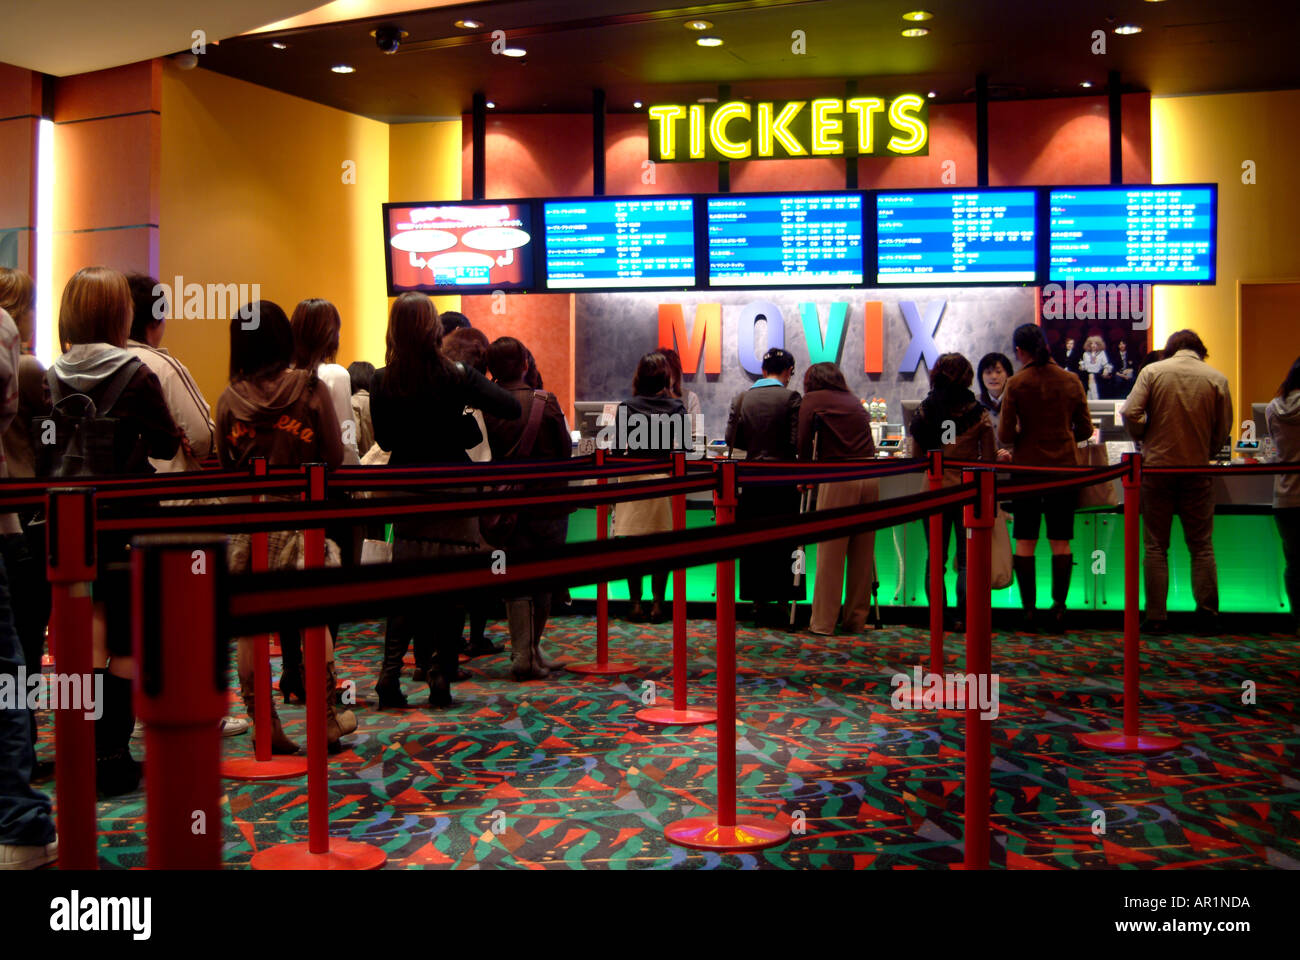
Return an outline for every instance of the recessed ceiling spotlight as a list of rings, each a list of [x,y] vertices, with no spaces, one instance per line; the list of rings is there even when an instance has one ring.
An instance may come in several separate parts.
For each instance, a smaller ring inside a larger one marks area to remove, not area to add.
[[[1079,87],[1086,89],[1090,89],[1094,84],[1090,81],[1085,80],[1085,81],[1080,82]]]
[[[713,26],[712,22],[705,20],[697,20],[688,21],[684,23],[684,27],[689,30],[702,31],[709,29]]]
[[[711,36],[698,37],[696,43],[703,47],[717,47],[723,45],[724,41],[720,38]]]
[[[901,30],[901,35],[906,38],[916,38],[925,36],[929,33],[929,29],[918,27]]]
[[[340,74],[350,74],[355,72],[355,68],[349,65],[343,64],[338,64],[331,67],[331,71]]]
[[[1118,35],[1132,35],[1142,32],[1142,27],[1135,24],[1122,24],[1114,28],[1113,32]]]
[[[932,99],[937,98],[937,92],[932,90],[927,93],[927,98]]]
[[[459,29],[474,30],[479,29],[483,27],[483,23],[479,21],[471,19],[461,19],[455,21],[453,25]]]
[[[634,109],[642,109],[643,105],[642,101],[636,99],[633,103]]]
[[[518,47],[507,47],[502,52],[503,55],[514,58],[521,58],[525,56],[527,52],[526,49]]]
[[[933,14],[927,11],[921,10],[906,12],[901,16],[905,20],[915,22],[920,22],[932,19]]]
[[[273,41],[269,43],[270,47],[277,50],[283,50],[287,49],[288,45],[280,41]]]
[[[494,101],[488,100],[485,105],[487,109],[495,109],[496,105]]]

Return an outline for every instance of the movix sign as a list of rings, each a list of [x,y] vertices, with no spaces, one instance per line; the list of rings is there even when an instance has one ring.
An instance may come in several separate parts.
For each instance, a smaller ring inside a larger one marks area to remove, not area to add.
[[[723,312],[721,303],[699,303],[689,326],[681,303],[661,303],[658,307],[658,346],[678,349],[685,375],[698,373],[702,359],[704,374],[720,374],[722,366]],[[761,357],[769,348],[786,348],[786,321],[779,306],[767,301],[754,301],[741,307],[736,319],[739,362],[744,370],[755,375],[761,374]],[[840,363],[847,338],[850,303],[841,301],[828,304],[825,322],[817,304],[806,302],[797,304],[809,365],[826,361]],[[920,304],[911,300],[897,302],[910,339],[897,372],[912,375],[922,361],[928,371],[937,362],[940,352],[935,338],[948,301],[933,300]],[[862,302],[863,373],[883,374],[884,322],[883,301]],[[763,322],[765,343],[756,343],[759,322]]]

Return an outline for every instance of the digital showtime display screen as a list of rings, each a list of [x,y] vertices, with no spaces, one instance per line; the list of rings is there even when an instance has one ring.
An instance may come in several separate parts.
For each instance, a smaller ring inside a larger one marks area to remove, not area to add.
[[[1050,190],[1049,280],[1099,281],[1157,283],[1215,281],[1216,235],[1216,188],[1211,185],[1192,186],[1151,186],[1090,189],[1054,189]]]
[[[986,283],[1030,283],[1036,280],[1035,236],[1037,207],[1035,190],[981,190],[880,193],[876,196],[877,283],[907,285]]]
[[[691,287],[696,284],[694,204],[692,197],[649,196],[632,198],[600,198],[548,201],[543,205],[546,287],[553,290],[666,288]]]
[[[805,286],[862,284],[864,271],[861,194],[805,194],[801,195],[714,196],[707,200],[708,283],[715,287]]]
[[[384,208],[390,296],[407,291],[436,292],[485,292],[494,290],[529,289],[534,285],[532,207],[530,203],[496,203],[481,201],[473,203],[388,204]]]

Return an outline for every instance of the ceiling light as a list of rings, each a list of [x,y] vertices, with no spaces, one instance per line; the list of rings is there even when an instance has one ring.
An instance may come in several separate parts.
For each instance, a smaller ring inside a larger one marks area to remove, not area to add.
[[[918,22],[925,21],[933,18],[933,14],[927,11],[920,10],[903,13],[902,18],[907,21]]]
[[[1091,88],[1093,85],[1091,81],[1084,80],[1078,85],[1082,88],[1087,89]]]
[[[633,103],[634,109],[642,109],[643,105],[642,101],[636,99]]]
[[[278,41],[271,41],[269,46],[277,50],[284,50],[289,46],[285,43]]]
[[[929,30],[925,28],[915,27],[902,30],[901,35],[906,38],[915,38],[924,36],[928,34]]]
[[[684,23],[684,27],[690,30],[703,31],[709,29],[713,26],[712,22],[705,20],[691,20]]]
[[[488,100],[485,105],[487,109],[495,109],[496,105],[494,101]]]
[[[929,91],[926,98],[933,99],[937,97],[937,91]]]
[[[454,26],[461,29],[472,30],[483,28],[483,23],[479,21],[471,19],[462,19],[454,21]]]
[[[331,67],[331,71],[340,74],[350,74],[355,72],[355,68],[349,65],[343,64],[338,64]]]
[[[1113,32],[1118,35],[1132,35],[1142,32],[1142,27],[1134,24],[1123,24],[1114,28]]]
[[[718,98],[714,97],[702,97],[697,99],[697,103],[705,104],[716,103],[718,102]]]
[[[703,47],[717,47],[723,45],[724,41],[720,38],[711,36],[698,37],[696,43]]]
[[[507,47],[502,52],[503,55],[514,58],[521,58],[525,56],[527,52],[524,48],[516,47]]]

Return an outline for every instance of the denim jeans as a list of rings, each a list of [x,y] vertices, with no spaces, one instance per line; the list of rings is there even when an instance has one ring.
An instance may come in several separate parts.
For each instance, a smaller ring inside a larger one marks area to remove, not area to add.
[[[25,706],[26,689],[14,691],[23,698],[23,705],[13,710],[0,705],[0,843],[19,845],[46,845],[55,838],[55,826],[51,816],[51,803],[47,797],[29,786],[35,756],[31,740],[32,716]],[[16,678],[18,668],[24,664],[24,657],[14,625],[7,578],[2,557],[0,555],[0,674]]]

